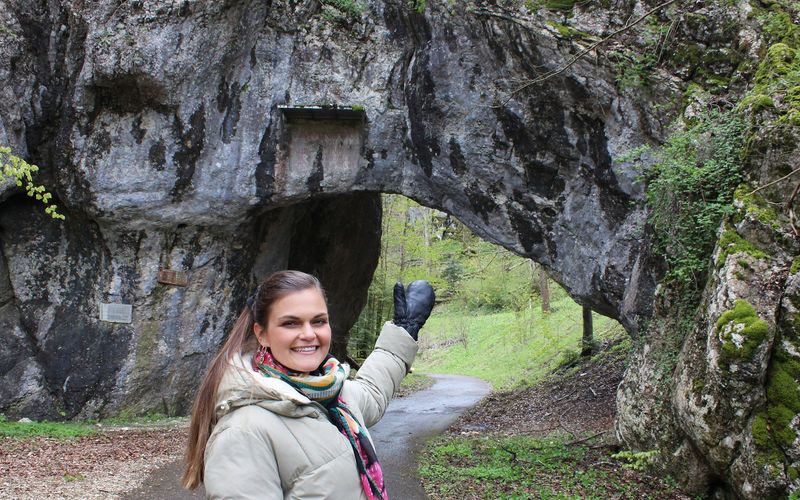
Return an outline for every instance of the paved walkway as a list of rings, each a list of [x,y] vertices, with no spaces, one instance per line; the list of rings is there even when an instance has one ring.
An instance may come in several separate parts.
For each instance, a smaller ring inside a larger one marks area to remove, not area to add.
[[[451,375],[431,375],[436,381],[430,388],[393,400],[382,420],[370,430],[387,482],[387,488],[390,498],[411,500],[425,498],[417,472],[417,457],[427,438],[443,432],[465,411],[490,392],[489,385],[476,378]],[[178,483],[182,470],[182,462],[176,462],[158,470],[148,478],[143,486],[125,496],[126,499],[177,500],[205,498],[202,488],[192,492],[182,489]]]

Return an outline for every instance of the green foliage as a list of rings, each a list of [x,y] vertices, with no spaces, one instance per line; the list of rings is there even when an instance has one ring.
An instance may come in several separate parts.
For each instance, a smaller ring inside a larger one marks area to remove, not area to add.
[[[11,153],[11,148],[0,146],[0,164],[3,168],[0,172],[0,180],[4,181],[9,178],[13,179],[17,186],[21,187],[25,184],[27,195],[45,204],[51,200],[52,196],[44,186],[33,184],[33,174],[39,170],[38,166],[29,164],[23,159]],[[53,218],[64,220],[64,216],[57,212],[57,206],[51,203],[44,211]]]
[[[88,435],[97,432],[91,425],[86,423],[56,422],[43,421],[39,422],[10,422],[4,415],[0,415],[0,437],[23,438],[27,438],[40,436],[61,439],[73,438]]]
[[[548,10],[552,10],[564,12],[571,12],[577,0],[544,0],[544,5]]]
[[[649,498],[651,493],[668,494],[675,487],[653,478],[645,479],[610,462],[611,458],[603,452],[578,445],[571,445],[564,436],[553,435],[542,438],[527,436],[503,436],[471,437],[450,435],[430,440],[420,459],[419,471],[427,495],[432,498],[447,499],[479,498],[528,499],[604,499],[611,498],[630,499]]]
[[[331,22],[341,22],[345,23],[352,22],[360,18],[366,10],[367,6],[363,3],[357,0],[322,0],[322,18]]]
[[[0,35],[7,37],[12,40],[16,40],[19,38],[18,35],[11,30],[7,27],[3,25],[0,25]]]
[[[427,0],[409,0],[409,4],[413,9],[419,13],[424,13],[427,7]]]
[[[651,450],[639,452],[635,452],[627,450],[623,450],[610,456],[615,459],[625,461],[624,466],[632,470],[643,471],[653,464],[658,456],[658,450]]]
[[[663,45],[666,43],[670,28],[669,23],[661,23],[656,15],[646,19],[639,35],[643,41],[643,46],[632,48],[624,48],[609,51],[606,56],[614,64],[616,84],[620,90],[645,88],[650,86],[655,75],[654,70],[660,61],[663,50]]]
[[[523,311],[476,314],[453,307],[436,309],[420,334],[421,349],[414,366],[423,372],[462,374],[478,377],[491,383],[495,389],[502,390],[531,385],[539,381],[553,370],[569,361],[570,351],[578,358],[580,354],[573,349],[580,344],[582,333],[582,307],[570,299],[564,291],[556,288],[553,292],[550,313],[543,316],[536,305]],[[626,346],[630,346],[627,334],[619,324],[608,318],[593,314],[596,340],[623,339]]]
[[[663,258],[667,266],[665,283],[673,283],[689,294],[688,299],[694,300],[704,282],[709,257],[716,242],[716,233],[723,216],[733,212],[733,192],[743,179],[740,167],[744,124],[734,113],[711,113],[697,119],[695,123],[684,129],[675,129],[662,148],[641,150],[640,161],[652,158],[652,164],[642,168],[644,179],[647,183],[647,199],[650,210],[649,222],[654,230],[654,252]]]
[[[724,264],[728,256],[739,253],[744,253],[752,256],[756,258],[767,258],[767,254],[761,250],[757,249],[751,242],[745,239],[740,235],[732,227],[726,227],[719,240],[718,244],[720,251],[717,261],[717,266],[720,267]]]
[[[349,352],[357,358],[363,358],[372,348],[381,325],[392,317],[393,309],[392,292],[394,284],[399,280],[406,284],[416,279],[427,279],[435,287],[438,303],[449,303],[471,312],[488,312],[528,307],[534,294],[538,294],[538,288],[532,289],[533,278],[530,260],[516,256],[503,248],[481,240],[455,218],[439,211],[424,207],[405,197],[385,194],[382,198],[383,208],[382,239],[381,256],[368,292],[367,304],[350,333]]]
[[[615,61],[614,65],[616,77],[615,80],[620,90],[642,88],[650,85],[650,80],[653,68],[657,62],[657,56],[655,52],[647,51],[643,53],[629,52],[631,53],[613,52],[608,53],[609,58]]]

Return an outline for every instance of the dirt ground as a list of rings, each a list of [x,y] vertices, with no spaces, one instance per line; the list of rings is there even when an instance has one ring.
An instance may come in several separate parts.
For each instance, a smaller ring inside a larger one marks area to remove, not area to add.
[[[77,499],[106,499],[117,498],[140,485],[152,471],[163,465],[174,461],[182,456],[185,445],[187,432],[185,419],[154,428],[119,427],[100,429],[98,433],[77,438],[63,440],[41,437],[21,439],[0,438],[0,498],[27,500],[50,498]]]
[[[623,376],[626,353],[617,343],[600,346],[601,354],[592,361],[580,360],[559,369],[546,380],[532,387],[507,392],[495,392],[469,411],[451,428],[451,432],[464,434],[494,432],[506,434],[544,434],[559,431],[577,436],[589,433],[600,433],[598,437],[611,433],[616,412],[615,405],[616,389]]]

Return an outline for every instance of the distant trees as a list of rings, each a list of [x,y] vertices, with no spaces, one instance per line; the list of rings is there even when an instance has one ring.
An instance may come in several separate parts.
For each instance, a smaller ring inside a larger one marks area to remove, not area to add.
[[[368,292],[367,305],[351,331],[349,349],[357,359],[371,350],[382,323],[392,318],[392,286],[399,280],[406,284],[415,279],[425,279],[431,282],[436,290],[438,302],[446,302],[470,311],[493,311],[528,308],[542,294],[547,303],[542,306],[544,310],[549,309],[549,281],[541,268],[501,247],[482,240],[453,216],[418,204],[412,200],[398,195],[383,195],[383,212],[381,257]]]

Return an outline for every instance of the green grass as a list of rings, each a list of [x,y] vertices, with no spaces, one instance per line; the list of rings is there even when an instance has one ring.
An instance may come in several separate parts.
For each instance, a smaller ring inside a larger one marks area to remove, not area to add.
[[[42,436],[60,439],[68,439],[87,435],[95,433],[96,429],[89,423],[57,422],[42,421],[40,422],[11,422],[7,420],[5,416],[0,415],[0,437],[22,438],[26,438]]]
[[[434,380],[430,377],[424,374],[416,373],[409,373],[402,381],[401,386],[410,391],[415,391],[423,389],[433,384]]]
[[[64,422],[38,421],[27,422],[9,421],[4,415],[0,415],[0,437],[7,437],[19,439],[38,437],[47,437],[59,439],[70,439],[97,433],[104,427],[139,426],[148,426],[173,423],[185,420],[185,417],[168,417],[160,413],[152,412],[142,415],[134,415],[128,412],[124,412],[120,415],[99,421],[93,420]],[[419,376],[417,383],[422,383],[422,376]]]
[[[651,477],[640,483],[613,458],[606,449],[591,449],[582,445],[570,445],[564,436],[550,436],[544,440],[529,436],[489,437],[446,436],[431,440],[420,460],[419,472],[430,498],[444,499],[477,498],[557,498],[561,499],[658,498],[671,492],[671,486]]]
[[[110,426],[137,426],[164,423],[169,421],[181,419],[178,417],[169,417],[159,412],[151,412],[141,415],[137,415],[128,411],[122,411],[119,415],[101,420],[99,424]]]
[[[418,372],[442,373],[470,375],[490,382],[496,391],[531,385],[562,364],[575,359],[580,349],[582,326],[582,307],[560,290],[554,290],[550,313],[543,316],[537,304],[518,313],[506,312],[479,314],[438,308],[428,321],[420,335],[421,350],[414,365]],[[593,313],[595,341],[624,334],[621,325],[608,318]]]

